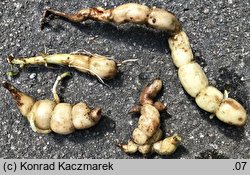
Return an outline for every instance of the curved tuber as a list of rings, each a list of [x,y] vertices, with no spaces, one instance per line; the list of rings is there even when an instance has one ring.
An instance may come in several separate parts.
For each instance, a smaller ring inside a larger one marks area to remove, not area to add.
[[[89,128],[97,124],[101,117],[101,108],[98,107],[93,109],[89,108],[86,103],[81,102],[75,105],[72,105],[68,103],[61,103],[59,98],[55,91],[53,91],[54,97],[58,97],[53,100],[36,100],[32,97],[22,92],[8,82],[4,82],[3,87],[7,89],[11,94],[17,105],[22,115],[28,120],[33,131],[39,133],[45,133],[43,134],[50,133],[52,130],[56,133],[65,135],[71,133],[77,129],[84,129]],[[58,77],[55,83],[57,85],[60,80],[65,77],[69,75],[69,73],[65,73]],[[55,85],[53,89],[57,87],[56,86]]]
[[[89,19],[104,22],[112,22],[116,24],[121,24],[131,22],[129,23],[141,24],[145,24],[153,28],[168,32],[172,35],[178,33],[181,29],[181,24],[174,15],[166,10],[154,7],[150,8],[146,6],[135,3],[127,3],[112,9],[105,9],[101,7],[90,8],[88,9],[83,9],[73,14],[61,12],[53,9],[47,9],[44,14],[43,18],[41,22],[41,30],[46,22],[46,17],[51,14],[65,18],[73,22],[81,22],[85,21]]]
[[[140,112],[141,114],[138,123],[138,127],[134,129],[132,135],[132,139],[126,144],[119,144],[118,146],[125,152],[131,154],[137,152],[137,151],[145,155],[151,153],[155,152],[161,155],[168,155],[174,152],[177,148],[178,144],[181,140],[179,136],[176,135],[170,138],[166,138],[163,140],[161,140],[163,132],[160,128],[160,115],[159,111],[162,111],[166,109],[166,105],[158,101],[154,103],[154,99],[159,92],[162,88],[162,80],[156,78],[152,83],[145,87],[140,95],[140,104],[133,107],[129,112],[136,112],[136,113]],[[176,139],[176,142],[172,141]]]
[[[142,5],[134,3],[127,3],[112,9],[105,9],[101,7],[83,9],[73,14],[66,13],[51,9],[47,9],[42,20],[42,28],[46,22],[46,17],[51,14],[62,17],[74,22],[81,22],[89,19],[104,22],[112,22],[116,24],[120,24],[128,22],[138,24],[146,24],[146,25],[159,30],[168,32],[171,36],[168,40],[172,58],[175,65],[178,69],[178,75],[182,85],[189,95],[196,99],[198,106],[205,110],[214,114],[218,117],[218,119],[228,124],[233,125],[242,126],[246,124],[247,118],[246,110],[236,100],[230,99],[221,99],[221,95],[215,87],[209,88],[208,80],[203,70],[198,64],[194,62],[194,58],[188,37],[182,28],[180,23],[175,15],[164,9],[154,7],[152,8]],[[135,107],[130,111],[139,111],[139,107]]]

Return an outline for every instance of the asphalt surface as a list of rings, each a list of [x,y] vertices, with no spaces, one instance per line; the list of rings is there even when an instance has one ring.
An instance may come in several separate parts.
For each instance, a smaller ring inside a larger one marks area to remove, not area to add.
[[[146,27],[129,24],[119,26],[90,21],[80,24],[74,24],[61,19],[52,19],[42,32],[40,28],[40,21],[44,8],[50,7],[69,12],[73,12],[82,8],[100,6],[107,8],[128,2],[123,0],[84,1],[80,0],[71,1],[59,0],[50,1],[46,0],[0,0],[0,81],[8,80],[23,91],[38,99],[52,98],[51,89],[56,78],[62,72],[69,71],[74,75],[61,83],[59,93],[62,100],[73,104],[83,100],[91,106],[101,106],[103,110],[103,117],[99,124],[91,129],[79,131],[66,136],[55,134],[42,135],[32,132],[28,122],[22,117],[10,95],[4,88],[0,87],[0,158],[145,158],[141,154],[128,155],[122,152],[115,144],[120,143],[125,143],[130,139],[132,131],[137,126],[138,116],[126,114],[132,106],[138,103],[138,99],[141,89],[154,78],[159,77],[164,81],[164,89],[158,99],[168,104],[167,112],[161,114],[161,126],[166,136],[178,133],[182,136],[183,140],[180,146],[173,155],[163,157],[153,154],[147,158],[250,158],[250,128],[249,121],[245,126],[240,128],[226,125],[215,118],[209,119],[210,114],[198,108],[193,99],[183,90],[177,76],[177,71],[171,60],[170,54],[167,44],[167,34]],[[221,90],[228,89],[230,97],[237,99],[245,108],[249,115],[250,109],[249,97],[250,93],[250,6],[249,0],[222,0],[218,1],[182,0],[145,0],[136,2],[168,9],[177,15],[188,35],[197,61],[204,69],[209,78],[209,82]],[[47,68],[40,66],[24,68],[16,78],[7,78],[6,73],[9,67],[5,58],[11,54],[17,57],[33,56],[39,52],[44,52],[44,47],[51,49],[51,53],[69,53],[80,49],[84,49],[90,52],[109,56],[121,61],[127,59],[139,59],[138,62],[122,65],[116,78],[106,82],[110,87],[105,86],[90,76],[65,67],[55,66]]]

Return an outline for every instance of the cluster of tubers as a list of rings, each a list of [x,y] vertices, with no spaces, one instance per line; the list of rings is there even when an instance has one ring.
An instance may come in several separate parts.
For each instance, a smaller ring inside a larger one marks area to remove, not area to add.
[[[127,144],[120,144],[118,145],[124,152],[129,153],[134,153],[138,151],[145,155],[154,152],[161,155],[167,155],[172,154],[176,150],[178,145],[182,138],[177,134],[175,134],[162,140],[162,131],[160,128],[160,112],[166,109],[166,105],[159,101],[155,102],[153,100],[162,88],[162,80],[158,79],[155,79],[152,84],[149,85],[144,88],[140,96],[140,105],[132,107],[132,108],[129,112],[141,113],[138,123],[138,127],[133,131],[132,138]]]
[[[112,22],[116,24],[129,23],[140,24],[144,24],[155,29],[168,32],[170,36],[168,40],[171,52],[171,56],[175,65],[178,69],[178,76],[181,83],[186,92],[195,99],[198,106],[204,110],[216,115],[219,120],[231,125],[242,126],[246,124],[247,118],[246,110],[236,100],[229,98],[226,91],[224,95],[218,89],[210,85],[206,76],[200,65],[195,62],[189,40],[180,23],[177,19],[174,14],[164,9],[154,7],[150,8],[144,5],[133,3],[127,3],[112,9],[105,9],[101,7],[83,9],[73,14],[66,13],[51,9],[47,9],[42,20],[42,29],[46,21],[46,17],[51,14],[62,17],[74,22],[81,22],[89,19],[104,22]],[[86,104],[81,102],[75,105],[67,103],[61,103],[56,91],[56,87],[61,79],[68,75],[68,72],[58,77],[54,85],[53,90],[54,100],[36,100],[20,91],[8,82],[3,82],[3,87],[10,91],[22,115],[26,117],[30,123],[32,130],[39,133],[48,133],[52,131],[59,134],[70,134],[76,129],[85,129],[93,126],[98,123],[101,117],[101,108],[90,109]],[[175,151],[181,139],[178,134],[162,139],[163,132],[160,128],[160,112],[167,107],[161,102],[153,102],[155,97],[162,88],[162,81],[159,79],[155,79],[152,84],[144,88],[140,96],[140,105],[134,107],[129,111],[142,114],[139,119],[138,126],[133,132],[131,141],[124,145],[119,145],[124,152],[131,153],[139,152],[143,154],[147,154],[155,152],[161,155],[169,155]],[[50,64],[65,65],[86,73],[92,74],[100,79],[110,79],[114,78],[117,72],[117,63],[113,60],[103,56],[95,54],[85,54],[73,53],[71,54],[54,54],[50,55],[44,54],[40,56],[19,59],[11,57],[7,58],[10,64],[17,64],[22,67],[31,64],[40,64],[45,65]]]
[[[69,14],[52,9],[47,9],[42,20],[42,29],[46,21],[46,17],[51,14],[62,17],[74,22],[81,22],[89,19],[104,22],[112,22],[116,24],[128,23],[143,24],[159,30],[168,32],[171,35],[168,41],[170,48],[173,61],[178,70],[178,74],[181,84],[190,96],[194,97],[198,106],[204,110],[216,115],[218,119],[230,125],[243,126],[247,120],[247,115],[245,110],[242,105],[232,98],[224,97],[222,93],[216,88],[210,85],[206,76],[200,65],[195,62],[191,47],[190,46],[189,40],[180,23],[177,19],[174,14],[164,9],[156,8],[157,7],[150,8],[144,5],[133,3],[127,3],[112,9],[105,9],[101,7],[83,9],[73,14]]]
[[[30,96],[22,92],[8,82],[3,82],[3,87],[7,89],[12,95],[22,115],[27,118],[30,124],[33,131],[39,133],[47,134],[53,131],[56,133],[65,135],[73,132],[77,129],[86,129],[91,127],[97,124],[101,117],[101,108],[98,107],[93,109],[89,108],[86,103],[81,102],[74,105],[67,103],[61,103],[58,96],[56,92],[56,87],[59,81],[66,76],[69,76],[69,73],[64,73],[58,77],[54,85],[53,90],[54,101],[46,99],[44,100],[36,100]]]

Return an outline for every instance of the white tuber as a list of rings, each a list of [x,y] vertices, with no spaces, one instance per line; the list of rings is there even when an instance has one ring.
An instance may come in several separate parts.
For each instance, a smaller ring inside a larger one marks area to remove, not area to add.
[[[155,152],[156,153],[160,155],[168,155],[173,154],[176,150],[179,144],[180,144],[181,138],[178,134],[174,134],[173,136],[167,137],[162,140],[156,140],[155,142],[151,144],[139,145],[135,143],[135,142],[131,140],[125,145],[119,145],[120,147],[125,153],[132,154],[138,151],[144,155],[147,155]]]
[[[173,136],[165,138],[166,139],[157,142],[153,144],[153,151],[154,151],[159,154],[162,155],[169,155],[173,153],[174,153],[177,148],[177,145],[178,147],[180,140],[181,142],[181,138],[178,134],[174,134]]]
[[[219,108],[215,113],[218,118],[219,119],[224,122],[231,125],[242,126],[246,124],[246,122],[247,118],[245,109],[235,100],[230,98],[226,98],[228,99],[223,99],[221,104]]]
[[[195,100],[198,106],[204,110],[213,113],[215,113],[218,109],[223,99],[223,94],[216,88],[212,86],[207,86],[206,88],[202,89],[198,95],[196,96]]]
[[[133,132],[133,140],[136,144],[143,145],[156,133],[159,128],[160,124],[160,114],[158,110],[154,105],[153,99],[159,92],[162,88],[162,81],[159,79],[155,79],[152,84],[149,85],[144,88],[140,96],[140,102],[141,106],[137,106],[132,108],[129,112],[139,112],[142,114],[141,115],[138,122],[138,126]],[[160,102],[158,103],[161,103],[163,108],[160,110],[165,110],[166,106]]]
[[[63,134],[63,135],[72,133],[76,129],[85,129],[93,126],[97,124],[101,117],[101,108],[97,108],[91,109],[84,103],[79,103],[75,105],[72,105],[68,103],[60,103],[60,100],[55,90],[56,86],[60,80],[66,76],[70,75],[69,73],[65,73],[58,77],[53,88],[54,101],[50,100],[39,100],[37,101],[33,98],[20,91],[12,85],[7,82],[4,82],[3,85],[12,95],[22,115],[27,118],[30,124],[33,131],[39,133],[49,133],[52,131],[59,134]]]

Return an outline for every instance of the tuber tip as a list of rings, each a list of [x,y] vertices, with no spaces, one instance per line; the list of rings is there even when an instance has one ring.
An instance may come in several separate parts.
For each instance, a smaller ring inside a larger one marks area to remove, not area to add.
[[[101,114],[102,110],[100,107],[96,107],[98,108],[95,108],[92,110],[90,115],[92,120],[97,123],[100,119],[101,118]]]

